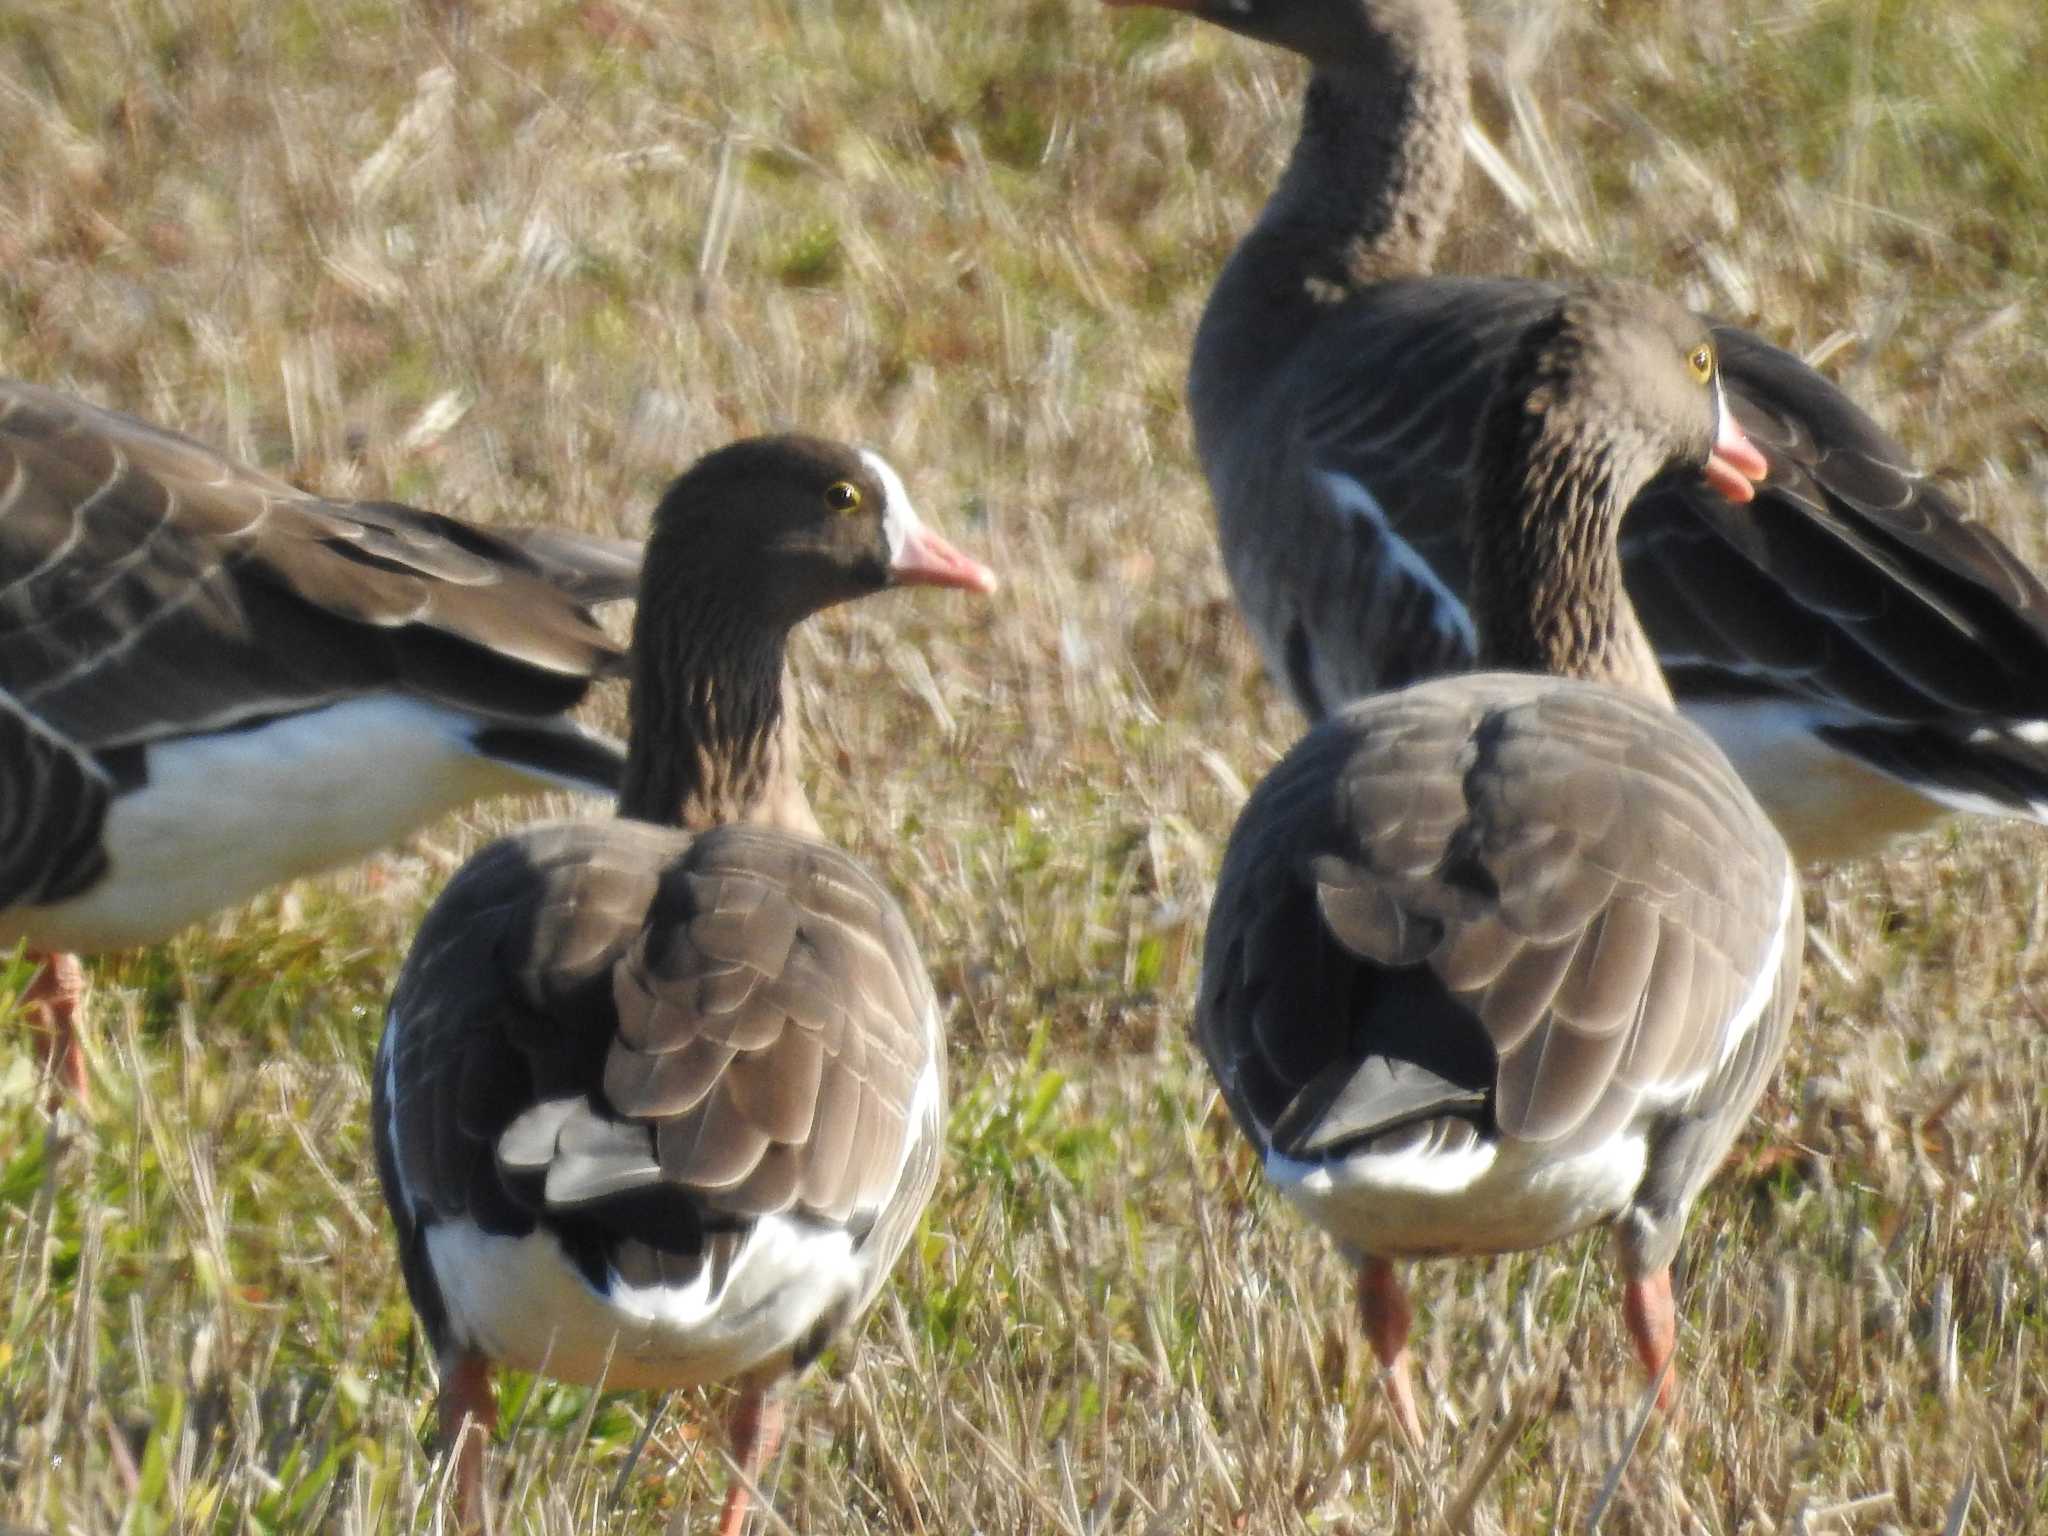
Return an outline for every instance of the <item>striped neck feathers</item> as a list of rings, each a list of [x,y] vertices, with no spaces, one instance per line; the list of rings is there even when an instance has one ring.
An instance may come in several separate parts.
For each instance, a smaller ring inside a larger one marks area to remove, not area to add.
[[[727,822],[765,823],[816,836],[818,827],[797,775],[798,748],[784,660],[789,628],[763,621],[743,596],[701,581],[664,593],[660,603],[642,602],[635,621],[631,725],[619,815],[699,831]]]
[[[1535,326],[1489,407],[1482,441],[1489,444],[1471,511],[1471,612],[1478,631],[1480,666],[1604,682],[1670,705],[1672,696],[1625,588],[1617,539],[1622,516],[1644,486],[1665,467],[1664,455],[1643,429],[1601,411],[1598,371],[1561,315]]]

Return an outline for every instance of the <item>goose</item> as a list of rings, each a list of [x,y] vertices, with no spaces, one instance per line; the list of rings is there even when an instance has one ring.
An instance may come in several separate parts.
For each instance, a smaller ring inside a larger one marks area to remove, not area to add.
[[[1479,491],[1478,425],[1511,343],[1560,291],[1547,281],[1428,276],[1459,182],[1468,79],[1462,22],[1452,0],[1156,0],[1160,4],[1298,53],[1312,65],[1294,152],[1264,211],[1225,265],[1198,326],[1187,383],[1190,409],[1231,583],[1270,673],[1312,720],[1357,696],[1472,664],[1476,647],[1464,513]],[[1622,552],[1630,593],[1681,708],[1719,741],[1804,861],[1858,857],[1953,810],[2048,820],[2048,589],[1995,537],[1963,520],[1956,505],[1860,407],[1796,357],[1734,326],[1711,327],[1730,407],[1770,467],[1754,501],[1733,503],[1691,475],[1648,488],[1624,528]]]
[[[623,670],[623,652],[596,623],[590,604],[631,596],[639,565],[637,544],[558,531],[496,532],[395,503],[328,501],[233,461],[190,439],[32,383],[0,380],[0,944],[50,956],[22,1001],[45,1018],[56,1075],[82,1094],[86,1081],[71,1022],[84,988],[77,954],[146,945],[275,884],[359,857],[446,811],[486,795],[560,788],[615,794],[624,760],[620,746],[568,717],[598,678]]]
[[[482,1522],[482,1439],[494,1421],[490,1362],[618,1389],[737,1383],[728,1435],[737,1467],[718,1530],[736,1536],[781,1426],[779,1387],[846,1330],[872,1301],[934,1186],[941,1133],[944,1055],[934,993],[900,908],[872,873],[822,838],[798,777],[783,658],[789,630],[815,611],[895,585],[928,584],[989,593],[996,578],[920,522],[899,476],[879,455],[801,436],[743,440],[704,457],[670,487],[654,516],[634,633],[628,762],[617,819],[537,826],[492,845],[459,871],[426,917],[396,984],[373,1074],[374,1141],[407,1285],[440,1367],[439,1419],[465,1525]]]
[[[1689,1208],[1724,1156],[1782,1054],[1797,993],[1803,919],[1796,868],[1786,842],[1714,742],[1676,711],[1624,587],[1616,534],[1632,498],[1660,470],[1741,460],[1740,429],[1720,403],[1715,347],[1704,324],[1650,291],[1598,284],[1560,296],[1515,339],[1479,435],[1481,455],[1468,535],[1479,662],[1489,670],[1429,679],[1341,706],[1310,730],[1248,798],[1227,846],[1206,934],[1194,1032],[1236,1121],[1283,1194],[1359,1260],[1358,1304],[1400,1427],[1422,1444],[1405,1346],[1411,1318],[1396,1259],[1527,1250],[1606,1222],[1617,1240],[1628,1334],[1669,1407],[1676,1319],[1669,1272]]]

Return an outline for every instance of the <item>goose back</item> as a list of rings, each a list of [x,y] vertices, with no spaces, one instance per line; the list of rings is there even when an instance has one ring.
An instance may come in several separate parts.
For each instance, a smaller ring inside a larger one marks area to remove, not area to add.
[[[619,671],[623,655],[588,613],[586,601],[629,594],[638,567],[616,542],[548,532],[531,555],[514,539],[393,502],[334,503],[233,462],[189,439],[29,384],[4,383],[0,397],[0,685],[57,730],[97,751],[298,710],[384,686],[515,721],[551,715],[577,702],[593,676]]]
[[[1326,1228],[1366,1253],[1407,1255],[1530,1247],[1619,1215],[1637,1272],[1669,1261],[1685,1211],[1739,1129],[1783,1050],[1798,981],[1802,909],[1783,845],[1725,759],[1697,729],[1652,701],[1569,680],[1481,672],[1355,702],[1312,729],[1252,795],[1226,853],[1212,913],[1196,1016],[1197,1036],[1236,1118],[1280,1187]]]
[[[943,1096],[938,1007],[897,903],[858,863],[826,844],[768,827],[728,825],[699,834],[624,820],[534,828],[498,843],[466,865],[424,923],[393,1001],[373,1088],[379,1153],[409,1283],[434,1338],[485,1336],[498,1359],[572,1379],[666,1386],[806,1363],[869,1302],[907,1238],[936,1178]],[[509,1299],[489,1289],[526,1282],[530,1334],[505,1332]],[[771,1298],[804,1263],[820,1269],[802,1306]],[[609,1307],[563,1302],[570,1272]],[[740,1317],[724,1330],[685,1326],[724,1307]],[[500,1263],[448,1262],[472,1249],[499,1254]]]

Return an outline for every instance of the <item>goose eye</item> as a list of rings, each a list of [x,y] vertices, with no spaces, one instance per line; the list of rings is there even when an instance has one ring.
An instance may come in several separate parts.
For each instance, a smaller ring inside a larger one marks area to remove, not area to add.
[[[1692,374],[1699,383],[1705,384],[1712,378],[1714,370],[1714,355],[1710,346],[1702,344],[1691,351],[1687,360]]]
[[[848,513],[857,509],[862,503],[862,496],[858,487],[848,481],[838,481],[826,488],[824,499],[828,507],[835,512]]]

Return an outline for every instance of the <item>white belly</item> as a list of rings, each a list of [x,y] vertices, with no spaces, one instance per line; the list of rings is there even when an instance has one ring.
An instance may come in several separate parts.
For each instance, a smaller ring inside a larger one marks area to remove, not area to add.
[[[781,1217],[762,1219],[716,1298],[708,1294],[708,1271],[689,1287],[628,1287],[615,1280],[609,1296],[592,1289],[545,1228],[518,1238],[486,1234],[468,1221],[438,1223],[427,1231],[426,1248],[456,1338],[509,1366],[580,1384],[664,1390],[722,1380],[786,1359],[823,1316],[861,1296],[868,1269],[845,1229]]]
[[[1559,1160],[1529,1143],[1482,1143],[1452,1155],[1405,1152],[1361,1155],[1331,1163],[1302,1163],[1274,1154],[1267,1158],[1267,1172],[1282,1191],[1318,1225],[1356,1252],[1386,1257],[1500,1253],[1539,1247],[1616,1216],[1628,1207],[1644,1176],[1647,1148],[1642,1134],[1620,1135],[1577,1157]]]
[[[349,701],[245,730],[154,745],[147,749],[147,784],[114,800],[105,827],[109,872],[93,888],[66,902],[0,913],[0,944],[27,940],[38,949],[92,952],[156,942],[218,910],[240,904],[272,885],[342,863],[399,839],[429,819],[485,795],[546,787],[470,749],[471,718],[420,700],[384,696]]]
[[[1810,706],[1783,700],[1757,701],[1684,704],[1682,712],[1715,740],[1791,847],[1798,862],[1859,857],[1881,849],[1890,839],[1926,828],[1952,808],[1868,766],[1812,734],[1820,718]],[[1962,806],[1995,814],[2011,814],[2004,807]]]

